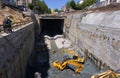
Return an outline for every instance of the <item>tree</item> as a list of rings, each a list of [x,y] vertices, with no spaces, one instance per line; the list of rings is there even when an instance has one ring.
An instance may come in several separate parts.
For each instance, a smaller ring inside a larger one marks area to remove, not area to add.
[[[71,0],[70,3],[71,8],[74,9],[75,9],[76,4],[74,0]]]
[[[97,1],[95,0],[84,0],[84,1],[81,5],[82,9],[95,3]]]
[[[75,10],[81,10],[82,9],[80,4],[78,2],[75,7]]]
[[[69,9],[75,9],[76,4],[74,0],[70,0],[72,1],[68,1],[66,4],[66,8]]]
[[[76,4],[74,0],[70,0],[72,1],[69,1],[66,3],[66,7],[69,12],[69,9],[80,10],[86,8],[86,7],[91,5],[95,3],[97,0],[84,0],[82,4],[77,3]]]
[[[35,6],[31,3],[29,3],[28,6],[32,11],[34,7]]]
[[[60,11],[56,8],[52,11],[56,12]]]
[[[44,1],[45,0],[35,0],[34,3],[34,10],[38,11],[40,13],[51,13],[51,9],[49,8],[48,7]]]

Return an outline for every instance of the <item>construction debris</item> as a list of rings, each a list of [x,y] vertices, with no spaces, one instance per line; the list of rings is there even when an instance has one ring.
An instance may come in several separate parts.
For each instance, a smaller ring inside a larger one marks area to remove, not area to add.
[[[64,48],[69,48],[71,45],[71,41],[70,41],[67,39],[61,38],[59,38],[55,40],[55,42],[56,44],[59,49]]]

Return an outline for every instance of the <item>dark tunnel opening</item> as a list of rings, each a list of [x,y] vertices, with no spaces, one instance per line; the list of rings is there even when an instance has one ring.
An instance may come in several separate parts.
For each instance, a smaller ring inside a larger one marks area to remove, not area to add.
[[[41,33],[41,34],[46,35],[53,37],[56,35],[62,35],[63,33],[64,19],[40,19]]]

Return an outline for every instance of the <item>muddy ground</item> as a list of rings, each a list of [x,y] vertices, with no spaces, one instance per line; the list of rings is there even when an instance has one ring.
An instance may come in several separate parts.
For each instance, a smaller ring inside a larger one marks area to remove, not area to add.
[[[74,71],[70,70],[71,69],[66,69],[62,71],[61,71],[57,69],[52,66],[53,61],[61,61],[63,60],[63,56],[65,56],[61,53],[61,49],[58,49],[56,45],[54,40],[50,40],[51,44],[51,50],[48,50],[47,47],[44,42],[45,42],[43,37],[41,37],[36,41],[35,48],[35,53],[32,55],[34,55],[30,62],[29,62],[28,66],[28,70],[26,76],[26,78],[35,78],[34,74],[36,73],[34,72],[39,72],[41,76],[41,78],[90,78],[91,76],[92,75],[98,72],[100,70],[97,70],[95,66],[92,62],[88,60],[89,61],[85,62],[85,68],[83,69],[84,70],[79,73],[81,74],[74,74]]]

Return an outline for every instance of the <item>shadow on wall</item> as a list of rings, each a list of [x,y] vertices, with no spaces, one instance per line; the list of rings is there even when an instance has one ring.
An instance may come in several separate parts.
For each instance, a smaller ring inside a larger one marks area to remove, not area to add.
[[[35,40],[37,38],[40,32],[40,27],[38,26],[40,26],[38,22],[37,17],[36,17],[34,12],[31,11],[31,17],[34,24],[35,34]]]
[[[26,74],[26,78],[36,78],[38,77],[35,77],[35,73],[37,72],[40,73],[41,78],[46,78],[48,75],[48,71],[50,67],[49,62],[49,53],[46,43],[45,45],[44,37],[40,37],[38,41],[36,42],[35,46],[35,50],[34,55],[30,62],[29,61]]]

